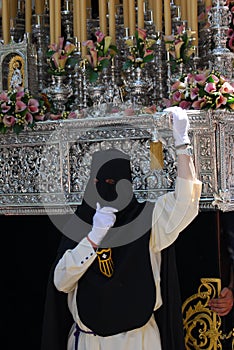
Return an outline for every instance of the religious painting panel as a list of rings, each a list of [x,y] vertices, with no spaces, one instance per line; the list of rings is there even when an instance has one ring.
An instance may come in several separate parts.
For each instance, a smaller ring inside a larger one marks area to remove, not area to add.
[[[0,47],[0,89],[5,91],[17,88],[19,86],[24,88],[28,88],[28,69],[27,52],[27,48],[26,39],[18,44],[16,43],[11,43],[8,45],[4,45]]]

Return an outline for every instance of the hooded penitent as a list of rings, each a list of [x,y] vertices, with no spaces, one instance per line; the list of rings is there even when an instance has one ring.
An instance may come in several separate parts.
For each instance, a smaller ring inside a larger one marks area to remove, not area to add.
[[[154,312],[156,293],[149,251],[149,243],[151,230],[152,214],[154,204],[149,202],[139,203],[134,196],[132,185],[130,160],[127,154],[115,149],[104,151],[99,151],[93,154],[89,180],[85,191],[83,200],[75,212],[75,224],[74,234],[78,232],[83,237],[87,236],[92,226],[92,219],[96,209],[97,201],[102,206],[110,206],[118,209],[115,224],[108,232],[97,252],[97,257],[81,278],[77,292],[77,305],[81,321],[95,333],[102,336],[108,336],[140,327],[146,323]],[[162,338],[163,350],[183,350],[183,339],[181,314],[176,292],[178,286],[176,276],[175,258],[171,255],[172,245],[169,250],[165,249],[162,253],[162,266],[165,279],[166,290],[162,283],[162,295],[164,307],[158,321],[159,327],[167,336]],[[48,296],[50,300],[46,300],[45,319],[41,350],[66,350],[64,345],[68,335],[68,321],[63,326],[64,320],[63,316],[65,312],[67,321],[69,316],[64,305],[65,298],[54,287],[50,280],[48,287]],[[66,249],[74,247],[78,241],[76,236],[73,240],[63,237],[59,250],[57,261]],[[105,249],[109,253],[104,256],[111,256],[112,272],[106,274],[102,253]],[[66,330],[65,339],[61,339],[62,326]],[[170,277],[173,282],[173,289],[168,281]],[[166,322],[160,327],[160,319]],[[173,257],[168,260],[167,253]],[[173,304],[169,304],[171,295]],[[169,267],[173,268],[172,275]],[[54,324],[51,324],[53,318],[54,314]],[[177,343],[181,343],[179,348]],[[48,309],[52,306],[52,310]]]

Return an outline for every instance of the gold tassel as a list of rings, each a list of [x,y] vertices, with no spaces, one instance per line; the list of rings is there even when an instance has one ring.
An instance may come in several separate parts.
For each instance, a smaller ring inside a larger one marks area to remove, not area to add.
[[[113,274],[114,270],[114,266],[112,258],[112,252],[111,248],[107,248],[109,249],[104,249],[98,250],[96,251],[98,258],[99,268],[102,274],[106,276],[107,277],[111,277]]]
[[[150,141],[150,166],[151,170],[158,170],[163,169],[164,164],[163,153],[163,146],[161,141]]]

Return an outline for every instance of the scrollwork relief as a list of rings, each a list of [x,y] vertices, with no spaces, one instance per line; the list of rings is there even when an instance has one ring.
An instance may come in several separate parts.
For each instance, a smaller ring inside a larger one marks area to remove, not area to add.
[[[182,308],[186,350],[213,350],[222,349],[222,341],[226,339],[232,339],[234,333],[234,329],[230,330],[227,334],[224,334],[222,328],[222,321],[221,317],[211,310],[208,305],[209,300],[218,296],[221,290],[221,280],[217,278],[201,278],[201,283],[198,289],[198,292],[187,299],[183,304]]]

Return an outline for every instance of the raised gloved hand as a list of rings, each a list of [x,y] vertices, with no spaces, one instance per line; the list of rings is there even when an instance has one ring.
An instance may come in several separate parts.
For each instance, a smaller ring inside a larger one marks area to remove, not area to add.
[[[176,106],[172,107],[170,107],[165,109],[164,111],[167,111],[172,112],[173,116],[173,135],[175,142],[175,146],[177,147],[186,144],[190,144],[190,140],[188,136],[189,122],[189,120],[186,111],[180,107]]]
[[[88,238],[94,243],[98,246],[101,242],[104,237],[107,233],[110,228],[114,225],[116,219],[116,215],[114,213],[118,212],[118,210],[114,208],[110,207],[105,207],[101,208],[99,203],[97,203],[96,208],[96,212],[93,217],[93,225],[92,229],[88,235]]]

